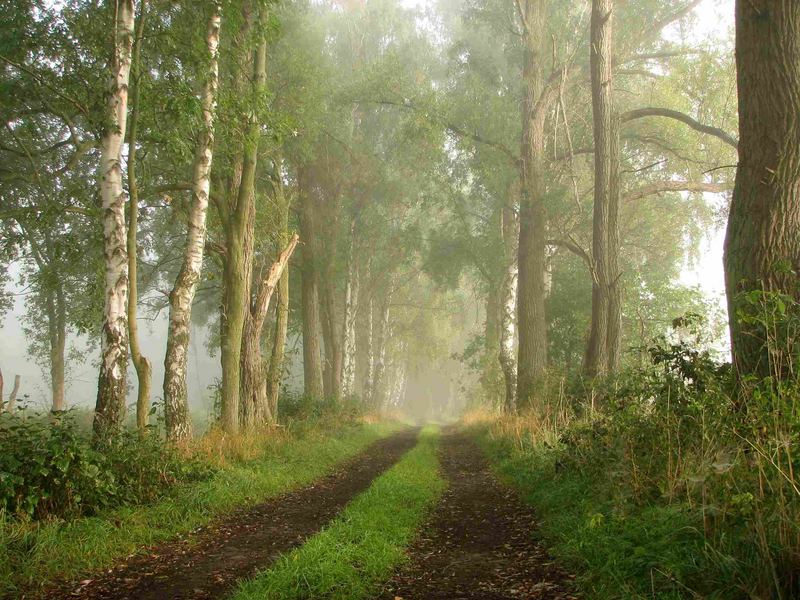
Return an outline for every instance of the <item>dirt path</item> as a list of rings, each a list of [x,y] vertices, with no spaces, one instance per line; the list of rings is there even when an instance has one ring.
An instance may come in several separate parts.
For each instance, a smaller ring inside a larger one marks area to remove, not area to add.
[[[270,563],[280,554],[300,544],[334,518],[349,501],[369,486],[373,479],[393,464],[416,443],[418,430],[408,430],[377,442],[359,455],[339,467],[335,472],[308,486],[231,515],[222,520],[193,533],[186,539],[170,542],[150,549],[85,585],[71,585],[47,592],[42,596],[47,599],[134,600],[159,600],[219,598],[229,591],[239,579],[247,577]]]
[[[443,435],[441,451],[442,470],[449,483],[448,489],[415,543],[410,549],[411,562],[400,570],[386,586],[380,598],[390,600],[454,600],[473,599],[477,600],[526,599],[559,600],[577,597],[571,594],[568,576],[554,564],[543,547],[534,540],[532,533],[536,528],[536,521],[531,509],[522,502],[514,491],[500,484],[492,474],[482,452],[473,441],[462,433]]]

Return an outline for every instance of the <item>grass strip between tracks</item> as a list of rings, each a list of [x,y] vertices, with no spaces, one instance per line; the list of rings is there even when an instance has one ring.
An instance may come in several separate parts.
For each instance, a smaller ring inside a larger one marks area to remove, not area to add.
[[[418,444],[393,467],[374,481],[370,488],[359,496],[325,529],[296,550],[285,555],[270,569],[243,583],[231,598],[235,600],[278,598],[285,600],[316,598],[354,600],[370,597],[406,558],[405,550],[429,511],[440,497],[446,486],[440,475],[437,453],[439,435],[437,428],[427,427],[421,432]]]

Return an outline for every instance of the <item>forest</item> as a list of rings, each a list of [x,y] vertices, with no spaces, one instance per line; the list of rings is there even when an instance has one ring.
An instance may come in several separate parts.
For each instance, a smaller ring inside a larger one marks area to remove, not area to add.
[[[789,600],[800,598],[800,3],[795,0],[0,0],[0,598],[115,600],[129,599],[554,600],[664,599]]]

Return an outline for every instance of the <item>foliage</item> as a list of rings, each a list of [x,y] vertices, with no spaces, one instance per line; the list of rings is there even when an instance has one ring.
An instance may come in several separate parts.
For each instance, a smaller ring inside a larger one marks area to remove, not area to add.
[[[800,379],[750,381],[746,398],[736,394],[730,367],[716,362],[709,352],[675,337],[659,339],[648,347],[648,365],[624,373],[593,391],[594,403],[580,396],[560,399],[561,405],[571,406],[571,422],[549,428],[558,435],[545,435],[549,425],[525,416],[513,426],[498,424],[486,441],[502,472],[516,482],[541,512],[543,526],[557,553],[577,566],[583,588],[594,598],[685,597],[733,598],[796,597],[800,591],[800,546],[797,525],[800,521],[800,460],[795,451],[800,438]],[[750,313],[766,331],[772,331],[771,348],[790,342],[784,332],[796,330],[796,305],[786,297],[759,293],[752,303],[762,309]],[[698,320],[692,315],[675,322],[676,329],[684,329]]]
[[[0,417],[0,509],[11,515],[40,519],[47,517],[74,517],[93,514],[114,506],[150,502],[165,494],[176,483],[202,479],[212,474],[209,466],[182,456],[174,449],[165,446],[156,435],[142,436],[128,430],[99,447],[93,445],[80,429],[72,412],[49,416],[37,414],[20,416],[5,413]]]
[[[325,424],[294,429],[290,435],[260,434],[253,440],[229,440],[225,448],[258,447],[257,455],[247,460],[221,461],[219,456],[210,456],[220,449],[206,438],[199,441],[193,453],[220,467],[203,480],[173,487],[166,496],[153,503],[107,509],[94,515],[70,520],[20,521],[0,512],[0,595],[46,586],[56,579],[72,579],[90,574],[94,570],[106,568],[140,548],[183,534],[204,525],[217,516],[258,503],[289,488],[307,483],[321,476],[337,464],[354,455],[376,440],[397,430],[397,424],[383,423],[372,425],[335,425]]]

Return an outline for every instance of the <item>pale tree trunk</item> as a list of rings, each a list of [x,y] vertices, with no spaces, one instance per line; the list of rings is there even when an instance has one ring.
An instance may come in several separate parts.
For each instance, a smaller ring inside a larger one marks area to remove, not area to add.
[[[289,269],[287,265],[278,283],[277,292],[276,322],[272,349],[266,383],[266,395],[272,417],[276,422],[278,418],[278,403],[280,392],[280,386],[283,373],[284,360],[289,318]],[[276,187],[276,198],[280,214],[279,219],[278,245],[283,248],[289,244],[289,200],[284,192],[280,170]]]
[[[4,412],[5,407],[4,392],[4,381],[1,368],[0,371],[0,413]]]
[[[224,285],[223,296],[223,337],[221,347],[222,379],[221,402],[221,425],[228,434],[238,433],[241,371],[241,355],[243,336],[250,298],[255,218],[255,183],[260,135],[260,121],[252,111],[246,118],[241,163],[241,177],[234,197],[228,199],[233,212],[225,226],[226,254],[223,272]],[[266,76],[266,43],[262,40],[254,53],[252,83],[255,98],[263,93]],[[249,31],[252,27],[250,14],[245,13],[243,27]],[[266,8],[261,8],[261,21],[266,18]]]
[[[613,153],[617,145],[613,143],[613,88],[611,59],[613,43],[613,0],[593,0],[592,10],[590,54],[594,136],[594,192],[592,260],[592,303],[591,326],[586,352],[584,369],[589,378],[607,374],[609,365],[608,344],[608,332],[610,304],[610,286],[612,277],[609,271],[609,259],[611,252],[609,236],[609,213],[615,176],[613,172],[614,159]]]
[[[218,82],[218,60],[221,19],[219,5],[215,4],[209,19],[206,37],[209,62],[203,89],[202,102],[203,128],[198,140],[192,180],[192,193],[187,222],[187,236],[181,268],[169,296],[170,305],[167,346],[164,364],[165,370],[163,385],[166,430],[168,439],[181,442],[192,434],[188,407],[187,376],[192,307],[197,285],[201,276],[206,237],[206,222],[210,191],[210,176],[212,165]]]
[[[389,398],[389,405],[396,408],[403,404],[406,382],[406,347],[404,342],[398,350],[397,359],[394,369],[394,376],[392,388]]]
[[[151,388],[151,379],[152,369],[150,360],[142,354],[139,339],[137,317],[138,289],[138,252],[137,245],[139,201],[136,171],[137,137],[140,94],[141,66],[141,44],[147,16],[146,7],[146,0],[142,0],[140,7],[140,15],[135,27],[135,36],[132,53],[131,76],[131,111],[128,136],[128,187],[129,191],[127,245],[129,280],[128,318],[129,330],[130,354],[137,374],[138,382],[136,413],[137,427],[140,433],[144,433],[148,422]]]
[[[501,292],[501,312],[499,361],[503,374],[505,386],[504,408],[508,412],[516,411],[516,396],[517,374],[516,357],[514,352],[516,339],[517,280],[518,276],[517,245],[519,230],[519,223],[516,211],[516,193],[512,193],[502,213],[502,234],[504,245],[505,272],[502,283]]]
[[[793,348],[771,348],[762,324],[744,322],[736,317],[739,312],[753,312],[741,294],[757,290],[786,294],[800,301],[800,288],[797,283],[797,273],[800,269],[800,3],[795,1],[753,0],[736,0],[736,53],[740,123],[739,163],[725,242],[724,260],[734,367],[741,378],[751,374],[781,378],[787,376],[793,368],[794,356],[779,356],[781,352],[794,352]]]
[[[371,406],[373,398],[373,390],[372,386],[374,378],[375,361],[374,348],[374,303],[371,295],[367,300],[367,304],[364,311],[366,320],[365,327],[366,331],[365,340],[365,346],[364,350],[366,363],[363,394],[365,405]]]
[[[497,401],[498,366],[501,332],[500,328],[501,318],[501,286],[491,282],[486,297],[486,313],[484,335],[484,349],[482,383],[488,400],[493,406]]]
[[[390,305],[393,292],[393,286],[391,282],[380,306],[380,318],[376,334],[372,342],[374,359],[374,364],[370,386],[371,394],[370,400],[373,408],[381,408],[385,405],[387,393],[385,378],[387,345],[391,337]]]
[[[5,408],[6,412],[12,412],[15,407],[21,383],[21,375],[15,375],[14,382],[11,393],[9,395]]]
[[[547,4],[546,0],[520,0],[520,16],[523,27],[524,55],[523,77],[525,86],[525,95],[522,112],[523,128],[521,148],[522,165],[521,172],[520,231],[518,253],[518,333],[519,337],[517,397],[519,406],[532,406],[547,365],[547,327],[545,311],[546,289],[546,213],[544,205],[544,139],[545,111],[539,105],[544,89],[543,65],[545,58],[544,26]]]
[[[54,300],[48,299],[48,321],[50,352],[50,374],[52,398],[52,404],[51,411],[55,413],[63,411],[65,406],[65,373],[66,331],[66,307],[62,289],[59,287],[53,292]]]
[[[298,243],[299,237],[295,234],[276,262],[271,266],[266,276],[260,283],[257,291],[250,305],[249,316],[246,322],[242,344],[241,423],[245,428],[252,428],[273,421],[274,416],[271,412],[267,396],[265,364],[261,349],[261,337],[272,295],[281,278]]]
[[[298,182],[300,186],[300,208],[299,212],[301,235],[305,242],[302,251],[301,309],[302,327],[304,380],[304,394],[317,400],[323,397],[323,377],[320,342],[320,324],[318,282],[318,266],[314,252],[317,231],[313,200],[311,196],[314,192],[306,171],[302,168],[298,174]]]
[[[357,215],[351,220],[350,233],[350,238],[348,250],[348,271],[345,292],[343,323],[343,350],[341,392],[344,397],[351,397],[354,393],[356,358],[356,318],[358,307],[359,283],[359,274],[355,246]]]
[[[134,0],[115,1],[114,44],[106,119],[106,130],[103,135],[99,168],[104,240],[105,286],[99,381],[93,429],[96,437],[102,438],[121,428],[125,416],[126,374],[128,355],[128,327],[127,316],[128,272],[126,240],[125,199],[122,183],[121,153],[126,129],[129,79],[134,31]]]

